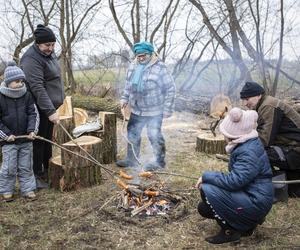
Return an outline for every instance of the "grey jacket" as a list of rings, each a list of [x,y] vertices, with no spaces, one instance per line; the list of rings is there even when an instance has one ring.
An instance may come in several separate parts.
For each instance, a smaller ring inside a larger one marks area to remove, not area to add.
[[[175,86],[174,81],[172,77],[169,73],[164,63],[154,55],[151,60],[145,68],[142,78],[143,84],[143,91],[139,92],[134,89],[131,83],[134,71],[137,65],[136,61],[133,62],[128,69],[125,86],[121,100],[122,103],[129,103],[131,108],[131,112],[137,115],[144,116],[154,116],[163,114],[167,115],[171,115],[174,109],[175,90]]]
[[[47,55],[40,51],[36,44],[33,44],[25,53],[22,57],[20,63],[21,67],[25,74],[26,78],[26,82],[30,90],[35,98],[37,105],[40,111],[49,116],[56,112],[56,109],[63,103],[64,97],[64,86],[62,81],[60,68],[59,63],[55,54]]]

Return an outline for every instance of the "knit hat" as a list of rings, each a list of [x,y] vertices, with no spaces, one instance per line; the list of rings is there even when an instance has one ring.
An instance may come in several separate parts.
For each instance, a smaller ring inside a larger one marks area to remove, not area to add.
[[[152,54],[154,52],[154,48],[152,44],[148,42],[145,41],[143,42],[136,43],[134,44],[132,49],[135,55],[140,54],[146,53],[147,54]]]
[[[54,33],[53,32],[50,28],[45,26],[41,24],[38,24],[36,30],[34,32],[35,41],[38,45],[39,44],[51,42],[56,42],[56,38]]]
[[[221,123],[219,129],[222,134],[228,138],[232,139],[236,139],[242,136],[250,133],[254,130],[256,129],[258,116],[257,112],[253,110],[249,110],[245,111],[240,109],[241,108],[234,107],[236,108],[231,109],[228,114]]]
[[[23,71],[17,66],[16,62],[12,61],[10,62],[8,62],[8,64],[4,72],[4,81],[6,85],[7,85],[12,82],[16,80],[25,80],[25,75]]]
[[[259,96],[261,94],[265,93],[265,92],[264,88],[259,85],[258,83],[254,82],[246,82],[240,93],[240,98],[242,99],[251,97],[255,96]]]

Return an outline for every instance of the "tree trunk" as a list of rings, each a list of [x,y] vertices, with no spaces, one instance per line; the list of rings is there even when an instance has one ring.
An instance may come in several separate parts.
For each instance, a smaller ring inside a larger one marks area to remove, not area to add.
[[[101,98],[88,96],[74,95],[73,98],[73,106],[76,107],[82,108],[88,110],[97,112],[102,111],[112,112],[116,113],[119,118],[123,118],[122,117],[121,109],[119,103],[110,98]]]
[[[214,137],[213,134],[204,133],[206,134],[202,134],[197,137],[196,147],[196,151],[201,152],[203,152],[209,154],[226,154],[225,147],[225,141],[222,135],[216,135],[218,136]]]
[[[63,129],[62,129],[60,125],[54,125],[53,134],[54,141],[60,145],[61,145],[69,141],[70,139]],[[59,118],[61,126],[62,125],[71,135],[71,133],[74,128],[74,124],[73,117],[71,116],[60,116]]]
[[[73,140],[98,161],[103,164],[103,146],[102,139],[96,137],[90,136],[82,136]],[[66,166],[69,166],[75,168],[79,168],[86,167],[94,165],[91,161],[87,160],[63,150],[62,150],[61,154],[62,164]],[[89,157],[86,152],[85,152],[81,149],[75,144],[71,141],[68,142],[63,144],[63,147],[67,148],[73,152],[89,158]]]
[[[99,112],[99,116],[102,123],[104,132],[102,137],[103,143],[103,162],[104,164],[108,164],[112,163],[116,161],[117,149],[117,139],[116,118],[116,114],[111,112]]]
[[[83,187],[87,187],[99,184],[101,183],[101,169],[98,165],[93,165],[82,167],[75,167],[62,165],[60,156],[56,156],[58,157],[51,158],[49,166],[49,184],[51,188],[57,189],[61,191],[67,191],[76,190]]]
[[[79,108],[74,108],[73,111],[74,115],[74,119],[75,127],[79,126],[86,123],[88,119],[88,115],[86,111],[86,110]]]

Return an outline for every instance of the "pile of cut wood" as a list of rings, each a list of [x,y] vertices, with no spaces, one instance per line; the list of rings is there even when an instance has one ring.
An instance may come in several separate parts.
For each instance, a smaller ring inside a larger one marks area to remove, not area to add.
[[[155,173],[149,172],[142,172],[135,178],[121,170],[119,174],[121,178],[117,180],[117,184],[122,189],[120,197],[118,201],[118,208],[122,209],[128,212],[130,212],[132,217],[136,215],[145,216],[164,215],[168,213],[171,209],[176,207],[182,199],[182,197],[169,190],[166,186],[165,182],[161,181],[159,177]],[[138,180],[138,183],[133,182]]]

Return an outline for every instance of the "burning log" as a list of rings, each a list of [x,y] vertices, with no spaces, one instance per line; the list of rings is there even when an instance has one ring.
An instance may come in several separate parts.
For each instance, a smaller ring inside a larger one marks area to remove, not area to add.
[[[132,209],[131,215],[132,217],[138,214],[144,210],[149,207],[154,203],[152,202],[154,201],[150,200],[149,201],[145,203],[145,204],[140,207],[136,208],[133,210]]]

